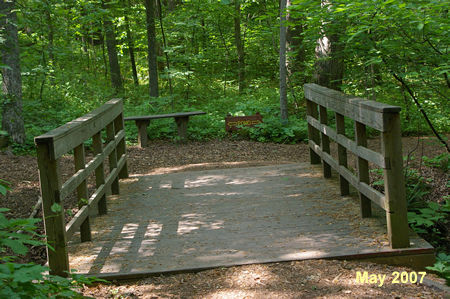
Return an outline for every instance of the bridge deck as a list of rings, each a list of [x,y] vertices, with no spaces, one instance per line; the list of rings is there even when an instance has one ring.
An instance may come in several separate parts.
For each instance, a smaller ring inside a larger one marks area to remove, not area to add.
[[[69,243],[70,266],[79,272],[104,277],[130,277],[153,273],[201,269],[222,266],[320,258],[366,258],[372,256],[413,255],[433,252],[431,246],[418,237],[411,237],[412,247],[406,250],[393,250],[388,247],[383,213],[368,219],[360,219],[359,206],[354,197],[340,197],[337,181],[322,179],[320,168],[304,163],[257,167],[196,171],[147,176],[135,176],[121,182],[121,195],[108,197],[109,214],[92,219],[93,242],[79,243],[79,236],[75,235]]]

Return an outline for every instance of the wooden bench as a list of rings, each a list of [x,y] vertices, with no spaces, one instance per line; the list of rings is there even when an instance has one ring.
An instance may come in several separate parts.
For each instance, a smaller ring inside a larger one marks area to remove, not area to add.
[[[187,130],[187,126],[190,116],[200,115],[207,114],[202,111],[194,111],[192,112],[188,112],[165,114],[155,115],[139,116],[135,116],[127,117],[123,120],[128,121],[134,121],[138,129],[138,144],[141,148],[147,146],[148,139],[147,130],[150,120],[164,118],[174,118],[177,125],[178,133],[181,141],[186,141]]]

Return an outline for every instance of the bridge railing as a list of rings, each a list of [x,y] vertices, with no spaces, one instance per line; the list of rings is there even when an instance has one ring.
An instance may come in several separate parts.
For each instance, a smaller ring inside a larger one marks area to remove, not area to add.
[[[49,266],[52,274],[66,276],[70,269],[68,259],[67,240],[79,229],[82,242],[91,240],[91,232],[89,220],[89,216],[94,211],[103,214],[107,214],[106,193],[119,194],[119,188],[118,179],[128,177],[127,167],[124,123],[123,116],[123,103],[121,99],[112,99],[97,109],[60,127],[35,138],[37,153],[45,230],[47,242],[52,248],[47,248]],[[62,180],[59,163],[62,156],[73,151],[75,174],[64,182]],[[79,209],[69,223],[65,224],[64,199],[75,190],[78,198]],[[84,143],[91,138],[94,155],[92,160],[86,162],[85,148]],[[96,190],[89,196],[87,184],[87,178],[95,173]],[[109,163],[109,173],[106,177],[104,164],[107,158]],[[106,143],[104,144],[102,135],[106,135]]]
[[[392,248],[402,248],[409,247],[409,237],[403,168],[400,121],[399,113],[402,108],[343,94],[343,93],[314,84],[304,84],[304,91],[307,102],[307,117],[311,164],[320,164],[322,159],[324,177],[331,177],[331,167],[339,173],[340,189],[341,195],[349,195],[349,183],[356,188],[360,196],[361,217],[371,217],[371,202],[375,203],[386,211],[388,237]],[[384,194],[371,187],[369,183],[369,161],[383,169],[384,181]],[[373,151],[367,147],[367,137],[366,130],[367,126],[375,129],[381,132],[381,152]],[[345,117],[354,120],[355,141],[345,135]],[[357,164],[356,175],[347,167],[347,150],[357,156]],[[330,153],[330,138],[338,144],[337,161]],[[335,116],[335,129],[329,126],[327,109],[333,111]]]

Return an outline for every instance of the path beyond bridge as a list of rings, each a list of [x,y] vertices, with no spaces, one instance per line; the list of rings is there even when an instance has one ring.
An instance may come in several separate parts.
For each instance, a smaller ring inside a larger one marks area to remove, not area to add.
[[[111,279],[130,278],[156,273],[196,270],[223,266],[323,258],[369,259],[395,263],[428,264],[433,257],[433,248],[415,235],[410,236],[411,247],[406,249],[390,249],[387,237],[384,211],[379,213],[375,212],[372,218],[361,218],[359,204],[355,196],[340,197],[338,181],[332,179],[324,180],[319,166],[303,163],[268,166],[173,173],[158,175],[133,175],[121,182],[121,194],[108,197],[108,214],[91,218],[92,242],[80,242],[80,235],[75,234],[69,243],[70,267],[78,272]]]

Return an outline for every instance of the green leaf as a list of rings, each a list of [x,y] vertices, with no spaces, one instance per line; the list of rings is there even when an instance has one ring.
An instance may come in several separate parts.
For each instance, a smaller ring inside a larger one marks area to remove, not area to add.
[[[62,208],[60,204],[56,203],[54,203],[51,207],[51,211],[55,213],[58,213],[62,211]]]
[[[28,252],[28,248],[24,245],[22,241],[18,240],[15,240],[7,238],[3,240],[2,239],[1,244],[10,248],[16,254],[22,255],[27,253]]]

